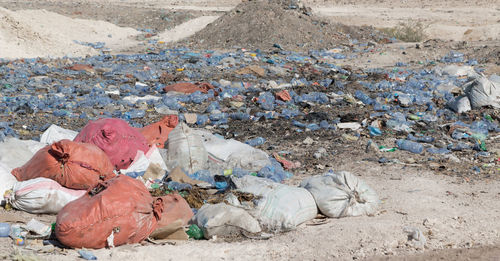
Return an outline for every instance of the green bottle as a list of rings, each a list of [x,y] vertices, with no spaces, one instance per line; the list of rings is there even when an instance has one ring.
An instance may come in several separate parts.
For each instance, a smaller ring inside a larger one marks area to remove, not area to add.
[[[195,224],[191,224],[193,225],[190,225],[188,231],[186,233],[188,234],[189,238],[193,238],[199,240],[199,239],[203,239],[204,237],[203,231]]]

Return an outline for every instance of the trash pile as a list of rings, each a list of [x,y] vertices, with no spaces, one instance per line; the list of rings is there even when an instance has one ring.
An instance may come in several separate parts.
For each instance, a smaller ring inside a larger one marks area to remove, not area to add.
[[[285,171],[280,163],[263,151],[233,139],[227,140],[202,129],[191,129],[183,122],[178,123],[178,115],[167,115],[160,121],[139,129],[132,127],[124,120],[113,118],[103,118],[90,122],[78,133],[53,125],[41,135],[40,142],[21,140],[10,136],[0,144],[2,150],[21,155],[18,161],[9,161],[11,157],[1,157],[3,206],[37,214],[57,214],[56,222],[50,226],[33,219],[42,229],[34,229],[29,226],[14,225],[3,236],[11,236],[18,245],[24,245],[31,238],[52,239],[67,247],[96,249],[140,242],[144,240],[180,240],[225,237],[269,238],[273,233],[291,230],[317,216],[319,206],[320,212],[330,217],[343,217],[375,214],[379,200],[375,192],[348,172],[334,173],[330,172],[319,178],[327,181],[307,180],[299,187],[282,184],[283,180],[290,178],[292,174]]]
[[[398,61],[394,67],[362,70],[339,64],[339,60],[354,59],[363,53],[380,51],[376,43],[351,40],[348,46],[334,43],[332,48],[298,52],[276,42],[270,50],[235,48],[225,52],[209,50],[195,51],[185,48],[154,50],[146,54],[124,55],[102,55],[83,58],[0,60],[0,194],[4,208],[39,214],[57,214],[56,222],[50,225],[36,220],[27,224],[1,224],[1,236],[11,236],[17,245],[26,244],[30,238],[41,238],[73,248],[101,248],[148,241],[245,237],[253,239],[267,239],[275,233],[290,231],[320,215],[336,218],[376,214],[379,200],[376,192],[353,173],[329,170],[347,161],[372,161],[382,165],[397,164],[471,178],[500,174],[499,124],[500,76],[486,75],[476,61],[454,51],[437,61],[422,61],[412,66]],[[308,175],[297,187],[290,181],[296,173]],[[237,8],[220,21],[246,14]],[[415,239],[420,239],[420,234],[408,228]],[[256,4],[250,1],[241,4],[240,8]],[[295,14],[308,10],[289,8]]]

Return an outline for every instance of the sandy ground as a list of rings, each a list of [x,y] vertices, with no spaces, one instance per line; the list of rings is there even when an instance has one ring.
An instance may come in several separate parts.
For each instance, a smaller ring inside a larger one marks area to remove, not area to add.
[[[500,260],[500,229],[500,223],[496,221],[500,215],[500,185],[497,177],[472,183],[461,178],[444,176],[420,170],[416,167],[401,165],[381,165],[363,161],[334,167],[338,170],[349,170],[365,179],[378,193],[383,202],[379,213],[373,217],[330,219],[327,224],[319,225],[303,224],[297,230],[275,236],[267,241],[247,240],[236,242],[225,242],[220,240],[177,242],[173,245],[131,245],[93,251],[100,260],[127,260],[131,259],[152,260],[286,260],[351,260],[355,259],[406,260],[437,260],[441,259],[470,260]],[[489,45],[498,46],[500,34],[500,3],[496,1],[374,1],[305,1],[313,6],[313,12],[333,20],[355,25],[373,25],[377,27],[388,27],[411,18],[421,21],[428,25],[426,31],[429,38],[460,41],[472,41],[472,45],[482,46],[487,39]],[[57,9],[58,3],[62,5],[63,0],[52,0],[47,11],[11,11],[1,8],[0,57],[62,56],[67,55],[80,56],[97,54],[98,50],[77,44],[73,40],[92,42],[103,41],[116,52],[141,43],[136,38],[142,25],[137,13],[130,16],[129,23],[124,19],[120,20],[120,26],[107,22],[84,19],[86,14],[72,12],[58,15],[65,10]],[[178,40],[201,28],[223,12],[231,9],[238,1],[225,0],[209,1],[153,1],[113,0],[107,1],[87,0],[78,2],[96,8],[106,9],[111,7],[155,9],[170,13],[184,10],[209,12],[196,14],[197,19],[177,19],[171,28],[157,26],[165,30],[159,32],[158,39],[166,42]],[[414,48],[415,43],[398,43],[379,47],[377,52],[360,55],[355,61],[343,60],[338,62],[361,67],[388,67],[399,61],[434,60],[450,50],[448,44],[425,50]],[[30,256],[35,252],[40,260],[75,260],[79,254],[74,250],[57,251],[53,254],[41,253],[41,243],[34,241],[26,248],[19,248],[12,246],[10,239],[0,239],[0,253],[16,251]],[[406,225],[420,229],[428,239],[425,250],[418,250],[411,246],[403,229]],[[15,1],[16,9],[43,9],[45,1]],[[0,212],[0,219],[18,215],[20,220],[27,221],[34,216],[19,212]],[[14,1],[0,0],[0,7],[14,7]],[[40,220],[48,222],[55,220],[55,216],[37,216]],[[295,183],[307,175],[303,174],[293,179]],[[500,72],[500,68],[492,67],[490,73]],[[110,15],[109,20],[116,19],[111,12],[102,15]],[[19,30],[27,34],[18,34]]]
[[[158,260],[167,257],[172,260],[333,260],[350,260],[376,257],[380,258],[408,256],[417,253],[423,255],[421,260],[428,260],[431,256],[440,254],[429,250],[473,248],[500,244],[500,225],[497,221],[500,211],[498,204],[500,197],[500,181],[486,180],[475,183],[468,183],[454,177],[440,176],[433,173],[421,172],[418,168],[399,165],[385,166],[364,162],[355,162],[335,169],[342,170],[349,170],[360,176],[379,193],[382,203],[379,213],[372,217],[362,217],[335,219],[329,219],[327,224],[313,226],[310,222],[299,226],[297,230],[277,235],[268,240],[245,240],[238,242],[225,242],[221,240],[172,242],[176,245],[130,245],[109,249],[94,250],[93,253],[101,260]],[[407,235],[402,231],[406,225],[420,229],[427,239],[426,250],[418,250],[408,244]],[[70,250],[58,255],[48,254],[39,254],[40,259],[53,260],[66,260],[75,259],[78,255],[76,251]],[[32,241],[31,248],[36,249],[42,247]],[[11,248],[4,240],[3,251]],[[494,259],[500,258],[500,253],[497,249]],[[452,256],[455,252],[447,250],[448,255]],[[419,260],[420,256],[414,256],[415,260]],[[45,221],[52,218],[45,216]],[[18,249],[22,252],[31,250]]]

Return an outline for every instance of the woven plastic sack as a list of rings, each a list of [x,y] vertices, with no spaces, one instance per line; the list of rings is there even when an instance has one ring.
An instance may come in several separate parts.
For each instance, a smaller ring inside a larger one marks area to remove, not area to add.
[[[7,202],[11,204],[16,209],[35,214],[56,214],[68,203],[82,196],[86,193],[86,190],[75,190],[62,187],[60,184],[53,180],[45,178],[37,178],[26,181],[16,182],[13,186],[12,192],[7,197]]]
[[[115,119],[107,118],[105,119],[99,119],[88,123],[75,138],[74,141],[94,144],[104,151],[108,156],[116,170],[125,169],[131,164],[136,155],[138,150],[140,150],[146,153],[149,148],[147,140],[144,137],[138,130],[128,125],[128,123],[120,119]]]
[[[161,121],[143,127],[140,131],[144,136],[148,142],[150,146],[156,145],[156,147],[160,148],[164,148],[164,144],[168,138],[168,134],[177,126],[178,122],[178,115],[168,115],[163,117]]]
[[[283,231],[295,229],[300,224],[316,217],[317,213],[317,207],[313,197],[310,192],[305,189],[286,185],[274,182],[268,179],[247,175],[242,178],[233,180],[236,185],[238,190],[244,192],[251,193],[260,197],[256,202],[256,208],[247,211],[260,222],[261,226],[273,231]]]
[[[311,192],[321,213],[329,217],[343,217],[352,216],[371,215],[375,214],[379,203],[379,199],[375,191],[368,186],[365,182],[348,172],[343,171],[336,173],[331,172],[321,176],[314,176],[303,180],[300,186],[303,187]]]
[[[12,170],[12,174],[16,177],[18,181],[24,181],[40,177],[48,178],[56,181],[64,187],[81,190],[85,190],[94,186],[101,181],[114,177],[112,165],[105,153],[95,145],[75,142],[68,140],[61,140],[43,148],[36,153],[28,162],[21,167]]]
[[[158,223],[158,228],[167,226],[175,221],[179,219],[182,220],[182,225],[186,225],[193,216],[193,212],[185,199],[178,194],[169,194],[161,197],[163,204],[163,211],[161,219]]]
[[[124,244],[139,243],[150,235],[156,228],[163,211],[163,203],[161,198],[153,199],[142,182],[124,175],[120,175],[112,179],[99,184],[80,198],[67,204],[59,213],[57,217],[55,232],[57,239],[66,246],[76,248],[90,248],[94,249],[117,246]]]
[[[203,144],[202,138],[194,130],[190,128],[184,123],[180,123],[169,135],[167,142],[168,153],[167,154],[167,160],[166,164],[169,169],[174,169],[175,167],[179,167],[184,171],[191,174],[199,170],[207,169],[208,165],[208,154]]]

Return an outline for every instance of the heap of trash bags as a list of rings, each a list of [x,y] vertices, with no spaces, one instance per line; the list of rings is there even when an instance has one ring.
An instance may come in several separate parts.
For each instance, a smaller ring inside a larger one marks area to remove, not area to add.
[[[227,140],[202,129],[191,129],[175,115],[167,115],[160,121],[141,128],[131,127],[124,119],[102,118],[88,123],[79,133],[52,124],[41,136],[39,141],[25,140],[9,137],[0,143],[0,190],[3,206],[38,214],[57,214],[57,219],[50,234],[45,229],[42,235],[54,237],[65,246],[75,248],[101,248],[141,242],[146,239],[171,239],[206,238],[243,235],[264,238],[271,236],[273,232],[288,231],[316,217],[318,213],[334,218],[375,214],[379,203],[378,196],[365,182],[348,172],[329,172],[307,178],[298,187],[282,184],[292,174],[285,171],[280,163],[263,151],[233,139]],[[210,204],[207,199],[200,198],[201,205],[193,208],[186,199],[203,193],[220,195],[224,199]],[[25,239],[28,233],[33,233],[28,226],[12,226],[9,236]]]

